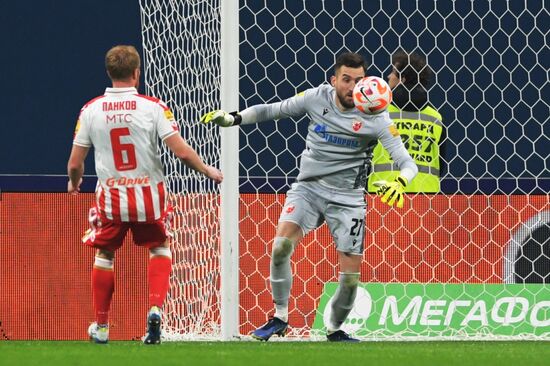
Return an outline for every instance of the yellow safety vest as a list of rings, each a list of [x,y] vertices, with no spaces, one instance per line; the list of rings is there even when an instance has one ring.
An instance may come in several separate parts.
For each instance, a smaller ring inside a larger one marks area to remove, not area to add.
[[[439,144],[443,128],[441,114],[429,106],[420,111],[402,111],[393,105],[389,105],[388,110],[391,118],[400,134],[406,148],[418,167],[418,175],[405,187],[405,192],[414,193],[418,192],[431,193],[436,193],[440,191],[440,183]],[[392,181],[399,175],[399,169],[390,157],[389,153],[379,143],[374,150],[372,164],[373,169],[368,182],[368,191],[372,193],[377,192],[373,182],[381,180]]]

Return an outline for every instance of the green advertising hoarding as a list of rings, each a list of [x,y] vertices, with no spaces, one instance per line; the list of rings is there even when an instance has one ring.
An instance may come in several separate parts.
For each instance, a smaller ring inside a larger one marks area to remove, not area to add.
[[[528,284],[413,284],[388,283],[367,283],[359,285],[354,307],[341,329],[361,337],[415,336],[430,337],[514,336],[523,335],[537,337],[550,338],[550,285]],[[313,331],[324,332],[330,316],[330,300],[336,289],[338,283],[326,283],[313,325]]]

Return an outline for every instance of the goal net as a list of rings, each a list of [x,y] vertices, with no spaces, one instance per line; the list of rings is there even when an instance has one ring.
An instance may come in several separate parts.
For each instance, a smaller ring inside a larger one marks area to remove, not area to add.
[[[207,129],[197,124],[201,112],[219,103],[220,95],[218,91],[220,72],[220,35],[219,2],[213,1],[186,2],[172,1],[148,1],[141,1],[145,82],[146,92],[165,101],[171,109],[179,122],[181,132],[185,140],[198,151],[207,164],[218,165],[220,139],[217,131]],[[219,301],[220,274],[219,219],[219,196],[217,187],[209,180],[182,165],[166,148],[162,147],[161,154],[171,193],[170,199],[174,209],[174,239],[172,245],[173,263],[169,294],[164,309],[164,333],[175,339],[185,339],[199,336],[212,337],[219,335],[220,321]]]
[[[369,62],[369,74],[386,77],[391,69],[391,57],[399,48],[424,54],[435,76],[428,90],[429,102],[442,114],[446,137],[441,143],[441,192],[437,194],[409,194],[402,210],[387,207],[371,194],[367,194],[367,231],[359,297],[343,328],[365,339],[471,338],[550,339],[550,198],[548,103],[542,96],[548,94],[548,4],[523,1],[375,1],[259,2],[239,1],[239,43],[224,51],[238,53],[239,83],[231,90],[239,95],[240,110],[255,104],[279,101],[328,81],[336,56],[343,51],[361,52]],[[209,164],[219,165],[221,151],[218,127],[198,125],[200,114],[220,107],[221,1],[140,0],[142,23],[146,92],[165,100],[174,111],[183,135]],[[245,336],[264,323],[273,310],[269,281],[271,243],[287,190],[296,177],[308,123],[305,117],[242,127],[233,148],[239,150],[239,212],[227,212],[239,218],[238,295],[238,328],[235,335]],[[220,199],[218,187],[183,166],[166,151],[162,151],[177,213],[173,271],[164,327],[170,339],[220,338],[222,323],[220,315]],[[294,339],[312,339],[323,334],[327,305],[338,278],[337,257],[328,229],[323,226],[305,237],[292,257],[293,281],[289,319]]]

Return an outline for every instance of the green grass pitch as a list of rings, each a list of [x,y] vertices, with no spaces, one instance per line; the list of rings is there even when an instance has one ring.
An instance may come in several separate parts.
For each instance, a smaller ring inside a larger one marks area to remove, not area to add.
[[[73,341],[0,341],[0,365],[58,366],[71,365],[115,366],[168,365],[276,365],[280,366],[295,365],[367,366],[374,365],[459,365],[463,366],[478,365],[514,365],[521,366],[550,365],[550,342],[396,342],[364,342],[357,344],[339,344],[320,342],[193,342],[164,343],[158,346],[145,346],[138,342],[113,341],[106,345],[99,345],[86,342]]]

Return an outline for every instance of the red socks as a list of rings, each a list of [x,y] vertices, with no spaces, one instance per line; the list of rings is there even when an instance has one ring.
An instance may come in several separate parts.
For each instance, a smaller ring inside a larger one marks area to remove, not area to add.
[[[96,257],[92,273],[92,284],[93,302],[96,319],[97,324],[108,324],[109,320],[109,313],[112,296],[114,292],[114,282],[113,261],[106,259]],[[171,256],[169,248],[159,248],[155,250],[161,255],[154,255],[150,257],[148,271],[149,297],[149,306],[156,306],[161,308],[166,297],[169,287],[169,278],[171,271]]]
[[[109,310],[112,297],[114,290],[114,271],[106,269],[101,269],[94,267],[92,271],[92,285],[93,301],[97,324],[108,324]]]
[[[164,256],[152,256],[149,262],[148,273],[149,295],[150,306],[156,306],[161,308],[166,297],[169,287],[169,278],[171,271],[171,258]]]

